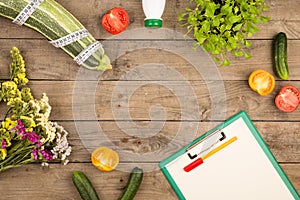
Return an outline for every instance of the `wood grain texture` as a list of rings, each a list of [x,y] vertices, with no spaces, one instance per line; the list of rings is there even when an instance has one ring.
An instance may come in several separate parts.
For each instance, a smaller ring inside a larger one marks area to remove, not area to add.
[[[146,64],[155,63],[163,65],[178,72],[187,80],[199,80],[203,79],[195,67],[183,56],[176,54],[177,51],[183,54],[194,54],[196,58],[202,58],[191,48],[191,42],[185,41],[169,42],[171,41],[159,41],[159,42],[143,40],[129,41],[111,41],[105,41],[105,49],[107,53],[112,59],[113,70],[107,71],[101,75],[102,80],[118,80],[128,73]],[[35,40],[5,39],[0,41],[0,58],[1,62],[0,79],[7,79],[8,75],[8,66],[11,61],[9,51],[13,46],[17,46],[21,51],[24,57],[27,66],[28,76],[31,80],[76,80],[78,73],[85,73],[85,70],[80,68],[72,59],[61,50],[53,47],[45,40]],[[218,66],[213,67],[218,71],[221,80],[247,80],[250,73],[256,69],[262,68],[268,71],[274,75],[273,69],[272,52],[272,41],[266,40],[253,40],[253,46],[248,50],[253,56],[250,60],[243,57],[235,57],[229,56],[231,63],[230,67]],[[289,80],[299,80],[300,73],[298,52],[300,48],[300,40],[288,40],[288,64],[290,72],[290,76]],[[159,49],[166,46],[176,49],[176,51],[170,52]],[[163,80],[178,80],[178,77],[166,75]],[[155,48],[141,49],[139,48],[147,44]],[[125,54],[118,53],[117,49],[124,49]],[[125,51],[128,46],[136,50]],[[197,62],[199,66],[206,67]],[[207,61],[211,57],[207,55]],[[133,80],[140,77],[132,77]],[[208,75],[206,78],[211,79]],[[278,81],[279,79],[275,76]]]
[[[151,120],[151,108],[156,105],[162,106],[153,110],[154,120],[187,120],[191,121],[210,120],[222,120],[242,110],[246,110],[252,120],[298,121],[300,117],[300,110],[290,113],[284,113],[278,110],[274,104],[274,100],[275,96],[283,85],[290,84],[300,88],[300,81],[286,82],[279,82],[272,93],[267,96],[261,96],[251,90],[248,85],[247,81],[224,81],[224,88],[215,88],[216,82],[191,81],[184,87],[182,81],[160,81],[156,82],[146,81],[113,81],[91,82],[79,81],[80,87],[81,88],[74,90],[74,82],[70,81],[32,81],[28,84],[36,98],[40,98],[43,92],[47,94],[54,109],[50,119],[57,120],[74,120],[73,114],[78,114],[77,120]],[[5,107],[2,103],[0,112],[4,117]],[[221,109],[212,106],[218,106],[219,104],[226,106]],[[175,92],[169,88],[176,88]],[[133,93],[127,92],[133,89]],[[185,104],[179,104],[181,100]],[[210,86],[211,91],[207,90]],[[195,114],[199,114],[198,118]]]
[[[117,122],[99,121],[88,121],[84,122],[81,121],[77,122],[60,122],[69,132],[70,143],[73,147],[73,155],[70,157],[71,161],[90,162],[90,151],[92,151],[94,146],[98,147],[104,145],[109,146],[119,151],[126,151],[137,154],[142,155],[145,162],[159,162],[161,158],[165,158],[181,148],[185,145],[190,142],[187,138],[195,139],[207,131],[221,122],[177,122],[171,121],[165,122],[162,127],[160,122],[138,121],[123,121]],[[300,148],[299,144],[300,142],[298,131],[300,127],[300,122],[283,122],[279,123],[273,122],[254,122],[255,125],[278,162],[289,163],[296,163],[300,162],[300,158],[299,154]],[[121,159],[122,162],[141,162],[138,157],[134,158],[124,155]],[[143,127],[142,133],[138,130],[133,128],[135,123]],[[159,152],[155,158],[145,156],[152,152]],[[100,126],[101,129],[94,128],[95,124]],[[83,127],[87,130],[82,131],[81,127]],[[151,135],[147,135],[146,132],[151,132]],[[185,127],[183,132],[180,127]],[[85,137],[85,134],[89,134],[89,137]],[[151,122],[155,126],[150,126]]]
[[[127,30],[131,30],[142,27],[145,16],[143,12],[141,3],[133,0],[129,0],[125,2],[119,0],[103,1],[96,1],[90,0],[82,1],[78,0],[74,1],[68,0],[56,0],[74,15],[89,31],[96,39],[104,39],[111,36],[101,27],[101,17],[110,9],[114,7],[123,7],[128,13],[130,17],[130,24]],[[270,16],[271,20],[268,24],[260,26],[261,31],[254,35],[253,39],[271,39],[278,31],[283,31],[287,32],[289,38],[294,39],[300,39],[300,29],[298,25],[300,16],[298,9],[300,2],[299,0],[292,1],[278,0],[267,0],[266,2],[270,9],[264,13],[266,16]],[[184,12],[187,6],[194,7],[187,1],[174,0],[167,3],[164,13],[162,17],[164,20],[164,27],[170,29],[180,32],[184,34],[186,31],[184,27],[178,26],[177,17],[177,13]],[[0,18],[0,35],[4,38],[42,38],[41,35],[32,30],[12,24],[10,20],[4,18]],[[156,35],[156,39],[163,37],[170,37],[170,35]]]
[[[83,171],[89,178],[93,184],[101,200],[113,200],[118,198],[126,184],[129,174],[125,172],[118,171],[114,171],[110,173],[104,173],[99,171],[89,163],[83,164],[74,163],[66,166],[62,166],[58,164],[53,164],[48,168],[43,168],[39,165],[28,165],[15,170],[7,171],[5,175],[1,177],[0,182],[1,185],[0,190],[1,194],[5,195],[5,199],[8,200],[23,199],[21,200],[44,199],[49,200],[56,199],[73,200],[81,198],[73,185],[71,177],[72,171],[77,170]],[[176,200],[177,198],[175,194],[160,171],[157,171],[149,173],[145,173],[141,186],[137,193],[135,199],[145,200],[152,199],[157,200],[161,199],[172,200]],[[292,164],[282,164],[281,166],[291,181],[293,181],[295,187],[299,192],[300,188],[299,176],[296,172],[300,170],[300,166]],[[12,182],[15,187],[10,187],[6,182]],[[26,180],[26,186],[24,186],[24,182],[20,181],[20,176],[24,180]]]
[[[73,150],[69,165],[63,166],[58,163],[51,163],[50,168],[42,167],[38,164],[31,164],[0,174],[0,199],[11,200],[61,199],[65,200],[81,199],[72,183],[71,176],[72,171],[77,170],[85,172],[95,186],[101,200],[116,200],[123,190],[129,175],[128,171],[121,171],[138,166],[155,170],[145,173],[144,179],[135,199],[144,200],[155,199],[176,200],[176,196],[161,172],[157,168],[157,163],[192,140],[241,110],[247,112],[273,154],[299,193],[300,193],[300,108],[292,113],[281,113],[274,105],[275,96],[282,86],[290,84],[300,88],[300,25],[299,0],[265,0],[271,8],[263,14],[271,17],[271,22],[259,26],[260,31],[251,38],[252,45],[248,50],[253,55],[251,59],[230,56],[231,67],[221,67],[217,64],[211,68],[210,55],[192,50],[193,37],[183,40],[186,29],[177,23],[177,14],[190,5],[189,1],[172,0],[167,2],[163,17],[163,30],[147,30],[143,28],[144,15],[140,1],[102,0],[56,0],[75,16],[89,31],[94,37],[102,42],[106,52],[112,60],[113,69],[103,73],[90,71],[79,67],[70,57],[61,50],[55,48],[40,34],[26,27],[20,27],[0,16],[0,82],[8,79],[8,66],[11,61],[9,51],[14,45],[20,49],[25,59],[29,84],[36,98],[40,98],[43,92],[48,94],[52,108],[51,120],[57,121],[68,130],[70,143]],[[288,61],[290,76],[289,81],[282,81],[276,78],[276,86],[273,92],[265,98],[250,90],[247,82],[249,74],[256,69],[262,68],[273,74],[272,49],[273,38],[280,31],[286,32],[288,39]],[[105,173],[98,171],[90,162],[90,151],[97,145],[104,145],[116,149],[120,155],[120,164],[115,172]],[[130,14],[130,24],[125,32],[114,38],[101,27],[101,16],[112,7],[122,7]],[[3,119],[6,107],[0,104],[0,121]],[[193,55],[188,60],[186,55]],[[154,153],[155,157],[148,155]]]

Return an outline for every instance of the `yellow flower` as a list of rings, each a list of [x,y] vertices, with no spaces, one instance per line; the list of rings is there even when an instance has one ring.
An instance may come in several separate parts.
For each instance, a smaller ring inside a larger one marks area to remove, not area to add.
[[[30,128],[35,127],[36,127],[36,124],[34,120],[33,119],[33,118],[26,116],[21,116],[20,118],[25,126],[26,127]]]
[[[7,92],[13,91],[17,90],[17,86],[15,82],[11,81],[7,81],[2,83],[2,88]]]
[[[2,128],[6,128],[4,129],[9,130],[13,128],[17,125],[17,121],[13,121],[9,118],[6,118],[5,121],[2,122]]]
[[[13,59],[13,61],[10,66],[10,73],[11,79],[13,79],[18,86],[24,86],[29,81],[27,80],[25,72],[26,72],[24,59],[20,53],[19,49],[15,47],[14,46],[10,52]]]
[[[7,147],[11,146],[11,142],[9,138],[4,138],[6,142],[6,147]]]
[[[18,105],[22,105],[23,103],[22,99],[19,97],[15,97],[17,98],[10,98],[7,103],[8,106],[13,107],[17,107]]]
[[[30,88],[22,88],[21,90],[21,94],[22,98],[25,102],[29,102],[29,101],[34,99],[34,97],[32,96]]]
[[[7,154],[7,153],[6,149],[4,149],[0,148],[0,159],[3,160],[6,158]]]

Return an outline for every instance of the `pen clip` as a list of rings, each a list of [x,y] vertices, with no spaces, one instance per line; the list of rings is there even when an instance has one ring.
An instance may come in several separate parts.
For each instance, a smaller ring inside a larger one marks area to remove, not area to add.
[[[186,154],[188,155],[190,159],[194,159],[200,154],[204,152],[209,150],[210,149],[218,143],[226,139],[226,135],[225,134],[222,130],[218,129],[212,133],[208,136],[200,140],[186,149],[186,152],[188,152],[192,149],[199,145],[199,144],[204,142],[210,139],[217,134],[220,133],[221,137],[211,145],[207,148],[196,154],[193,154],[193,155],[190,153]]]

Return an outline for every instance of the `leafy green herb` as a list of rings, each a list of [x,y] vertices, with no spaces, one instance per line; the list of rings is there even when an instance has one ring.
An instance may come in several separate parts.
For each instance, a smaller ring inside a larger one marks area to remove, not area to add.
[[[178,21],[187,28],[187,34],[192,32],[197,41],[195,45],[196,46],[202,45],[203,49],[215,55],[214,61],[221,63],[226,66],[230,65],[230,62],[227,57],[227,53],[230,52],[235,56],[244,56],[249,59],[251,55],[245,51],[245,47],[249,47],[253,44],[246,38],[252,37],[253,34],[259,31],[258,24],[269,22],[269,17],[263,16],[262,12],[269,9],[263,0],[190,0],[191,3],[195,4],[195,8],[186,8],[186,12],[178,14]]]

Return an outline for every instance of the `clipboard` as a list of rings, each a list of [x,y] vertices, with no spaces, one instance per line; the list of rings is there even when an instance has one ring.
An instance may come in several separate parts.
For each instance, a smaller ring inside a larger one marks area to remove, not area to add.
[[[300,200],[299,195],[269,149],[245,111],[241,111],[215,128],[201,136],[175,153],[159,163],[160,168],[180,200],[198,200],[202,199],[207,200],[254,200]]]

